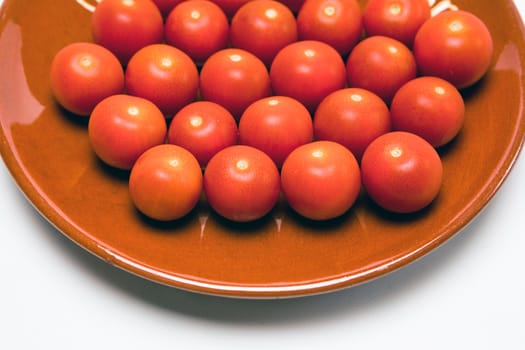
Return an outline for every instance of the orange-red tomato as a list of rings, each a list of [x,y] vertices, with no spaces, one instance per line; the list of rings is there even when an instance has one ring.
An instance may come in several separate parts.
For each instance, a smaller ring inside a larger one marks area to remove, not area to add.
[[[291,208],[301,215],[312,220],[328,220],[341,216],[353,206],[360,192],[361,182],[359,166],[353,154],[345,147],[335,142],[329,141],[316,141],[301,146],[292,151],[285,161],[281,170],[281,185],[284,196]]]
[[[125,73],[126,85],[126,89],[129,94],[145,98],[156,104],[167,117],[171,117],[183,107],[196,99],[199,85],[199,74],[196,66],[189,56],[182,51],[172,46],[165,44],[155,44],[144,47],[137,52],[130,60]]]
[[[163,39],[163,18],[157,6],[150,0],[105,0],[97,4],[91,18],[91,25],[94,41],[107,48],[114,53],[123,65],[126,65],[132,55],[144,46],[157,43],[161,43]]]
[[[463,125],[465,112],[464,100],[458,90],[451,84],[443,79],[435,77],[420,77],[408,82],[400,88],[394,97],[390,109],[393,130],[407,131],[414,133],[422,137],[436,148],[451,141],[459,132]]]
[[[99,45],[85,42],[78,42],[66,46],[57,52],[52,62],[50,72],[50,84],[51,90],[57,101],[66,109],[75,114],[87,116],[100,101],[109,96],[123,92],[124,88],[124,72],[118,60],[110,51]]]
[[[443,171],[440,157],[434,148],[422,138],[412,133],[395,131],[380,136],[369,145],[362,158],[361,165],[361,172],[363,185],[370,198],[377,204],[388,211],[399,213],[410,213],[418,211],[428,206],[437,196],[441,188]]]
[[[242,115],[239,124],[239,142],[259,149],[265,152],[276,164],[279,169],[285,159],[292,150],[301,145],[312,141],[313,137],[313,129],[311,116],[308,110],[299,102],[292,98],[284,96],[273,96],[256,101],[250,105]]]
[[[100,102],[93,111],[89,119],[88,133],[92,148],[101,160],[112,167],[129,170],[142,153],[153,146],[164,143],[167,130],[165,118],[159,109],[151,102],[141,98],[128,95],[113,95]]]
[[[220,151],[209,161],[204,173],[204,190],[209,204],[217,213],[227,219],[238,222],[248,222],[262,218],[270,212],[277,202],[280,194],[280,183],[278,170],[271,158],[261,151],[253,147],[242,145],[234,145]]]
[[[168,132],[168,142],[185,148],[191,152],[196,158],[201,166],[205,167],[211,157],[224,148],[236,144],[238,139],[238,130],[236,122],[232,115],[223,107],[215,103],[207,101],[197,101],[183,107],[174,117],[171,121]]]
[[[194,156],[184,148],[169,144],[163,144],[150,149],[140,156],[131,171],[129,179],[129,190],[132,201],[138,210],[148,217],[160,221],[168,221],[180,219],[189,213],[197,204],[202,192],[202,174],[200,166]]]
[[[227,47],[228,41],[229,24],[226,16],[219,6],[209,0],[187,0],[177,5],[170,13],[166,19],[165,24],[165,39],[167,43],[176,47],[188,54],[193,60],[199,63],[203,62],[213,53]]]
[[[388,107],[380,97],[370,91],[358,88],[346,88],[335,92],[326,97],[318,107],[314,116],[314,135],[316,140],[328,140],[340,143],[349,149],[359,161],[365,149],[374,139],[383,134],[391,131],[390,113]]]

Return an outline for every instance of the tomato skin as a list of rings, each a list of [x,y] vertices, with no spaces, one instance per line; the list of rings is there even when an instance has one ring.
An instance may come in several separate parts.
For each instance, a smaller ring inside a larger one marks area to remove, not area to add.
[[[359,43],[349,55],[346,66],[347,70],[348,84],[351,87],[357,87],[369,90],[380,96],[389,105],[395,93],[403,84],[416,77],[417,71],[416,62],[412,53],[404,44],[397,40],[382,36],[373,36],[365,39]]]
[[[236,12],[231,21],[230,34],[232,46],[246,50],[252,53],[258,57],[269,67],[278,51],[290,43],[297,41],[298,36],[297,31],[296,19],[290,9],[280,2],[272,0],[249,1]]]
[[[445,80],[435,77],[420,77],[409,82],[400,88],[394,97],[390,108],[391,112],[392,125],[394,130],[406,131],[414,133],[422,137],[435,147],[441,146],[451,141],[459,132],[464,122],[465,106],[462,96],[454,86]]]
[[[367,36],[381,35],[393,38],[399,40],[408,47],[412,47],[415,36],[417,32],[423,23],[430,18],[431,12],[429,4],[427,0],[369,0],[363,13],[363,20],[364,26]]]
[[[301,146],[292,151],[285,161],[281,170],[281,186],[285,198],[292,209],[301,215],[312,220],[328,220],[341,216],[353,206],[360,192],[361,182],[359,166],[353,154],[345,147],[335,142],[329,141],[316,141]]]
[[[276,56],[270,68],[270,76],[274,95],[288,96],[294,98],[305,105],[308,110],[313,113],[321,101],[330,93],[344,87],[346,82],[345,64],[342,58],[336,50],[327,44],[319,41],[310,40],[296,42],[289,45],[282,49]]]
[[[423,24],[416,36],[413,49],[416,60],[421,74],[435,76],[445,79],[460,89],[473,85],[482,78],[489,68],[492,60],[493,52],[493,41],[489,30],[481,19],[469,12],[461,10],[457,11],[445,11],[433,17]]]
[[[59,50],[53,59],[50,70],[50,88],[57,101],[67,110],[78,115],[87,116],[100,101],[109,96],[123,92],[124,88],[124,72],[118,60],[110,51],[99,45],[91,43],[80,42],[67,45]]]
[[[253,147],[242,145],[234,145],[219,151],[209,162],[204,172],[204,189],[209,204],[218,214],[229,220],[237,222],[247,222],[257,220],[268,214],[278,201],[280,190],[279,173],[273,161],[263,152]]]
[[[199,85],[199,74],[196,66],[189,56],[182,51],[172,46],[164,44],[153,44],[145,47],[139,50],[130,60],[125,73],[126,85],[127,92],[132,95],[145,98],[156,104],[166,116],[171,117],[182,107],[196,99]]]
[[[374,139],[383,134],[391,131],[390,112],[388,107],[382,99],[370,91],[358,88],[346,88],[335,92],[326,97],[318,107],[314,116],[314,134],[316,140],[328,140],[340,143],[349,149],[354,155],[359,162],[365,149]]]
[[[163,16],[163,17],[167,17],[174,7],[178,5],[180,3],[187,0],[152,0],[158,8]]]
[[[199,63],[203,62],[213,53],[227,47],[228,41],[229,24],[226,16],[222,10],[213,2],[206,0],[189,0],[181,3],[174,7],[166,19],[164,28],[165,34],[165,39],[167,43],[178,48],[187,54],[195,61]]]
[[[141,48],[148,45],[162,42],[164,29],[162,16],[157,6],[150,0],[104,0],[97,5],[91,17],[91,26],[94,41],[99,44],[107,48],[114,53],[123,65],[126,65],[133,54]]]
[[[133,203],[138,210],[148,217],[160,221],[170,221],[179,219],[190,213],[196,205],[202,193],[202,174],[201,169],[197,161],[190,152],[179,146],[168,144],[163,144],[149,149],[142,154],[131,170],[129,181],[129,192]]]
[[[94,151],[100,159],[110,166],[128,171],[142,153],[153,146],[164,143],[166,135],[167,128],[164,116],[154,104],[147,100],[133,96],[120,94],[110,96],[99,103],[92,112],[88,123],[88,133],[91,145]]]
[[[443,171],[440,157],[434,148],[422,138],[414,134],[400,131],[394,131],[381,136],[372,142],[365,151],[361,163],[361,172],[363,185],[370,198],[377,204],[385,210],[397,213],[411,213],[416,212],[428,206],[437,196],[441,188]]]
[[[312,120],[309,111],[298,101],[289,97],[283,96],[272,96],[255,102],[246,109],[241,118],[239,124],[239,143],[260,149],[272,158],[278,168],[280,168],[288,154],[300,145],[313,141],[313,129]]]
[[[217,52],[210,56],[202,67],[200,75],[200,90],[203,99],[217,103],[221,105],[230,111],[236,120],[238,120],[248,105],[259,99],[269,96],[271,92],[270,79],[267,69],[262,61],[251,53],[245,50],[234,48],[229,48]]]
[[[297,25],[300,40],[316,40],[324,42],[332,46],[342,55],[347,55],[360,39],[363,30],[362,15],[360,7],[356,0],[307,0],[300,9],[297,16]]]
[[[168,132],[168,142],[183,147],[191,152],[196,158],[203,169],[214,154],[224,148],[236,144],[238,139],[238,128],[235,120],[231,114],[223,107],[215,103],[207,101],[197,101],[183,107],[174,117],[171,121]]]

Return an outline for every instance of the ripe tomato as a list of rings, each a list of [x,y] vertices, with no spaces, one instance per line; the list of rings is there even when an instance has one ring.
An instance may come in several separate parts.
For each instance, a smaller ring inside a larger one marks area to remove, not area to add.
[[[419,77],[407,83],[398,90],[392,101],[391,107],[391,115],[392,125],[394,130],[406,131],[414,133],[422,137],[435,147],[441,146],[452,140],[459,132],[463,124],[465,111],[465,105],[462,97],[458,90],[450,83],[440,78],[434,77]]]
[[[293,151],[285,161],[281,170],[281,183],[283,194],[291,208],[304,217],[314,220],[327,220],[341,216],[351,208],[355,202],[360,191],[361,183],[359,166],[353,154],[345,147],[335,142],[329,141],[317,141],[300,146]]]
[[[227,16],[228,18],[232,18],[239,8],[248,2],[252,1],[254,0],[210,0],[212,1],[218,5],[224,12]]]
[[[163,144],[152,148],[143,153],[133,167],[129,179],[129,190],[132,201],[138,210],[152,219],[163,221],[169,221],[179,219],[188,214],[196,205],[202,193],[202,173],[198,162],[190,152],[179,146],[168,144]]]
[[[238,130],[236,122],[232,115],[223,107],[215,103],[207,101],[196,101],[184,107],[175,115],[170,124],[168,132],[168,142],[183,147],[191,152],[197,159],[201,167],[205,167],[211,157],[222,149],[237,143],[238,135]]]
[[[298,33],[301,40],[318,40],[326,43],[332,46],[342,55],[347,55],[360,39],[363,30],[362,15],[360,7],[356,0],[306,0],[298,13],[297,20]]]
[[[125,73],[126,85],[127,92],[132,95],[145,98],[155,103],[164,114],[170,117],[174,114],[181,108],[195,99],[197,95],[199,82],[199,74],[196,66],[189,56],[182,51],[172,46],[165,44],[153,44],[145,47],[139,50],[130,60]]]
[[[350,54],[347,61],[347,69],[348,83],[350,87],[357,87],[369,90],[380,96],[389,105],[395,93],[403,84],[416,77],[417,71],[416,63],[413,54],[404,44],[397,40],[382,36],[373,36],[365,39],[358,44]]]
[[[482,20],[473,14],[465,11],[445,11],[433,17],[423,24],[416,36],[413,49],[417,64],[422,74],[435,76],[445,79],[460,89],[473,85],[486,73],[491,63],[493,52],[493,42],[490,32]]]
[[[232,18],[230,30],[230,34],[232,46],[246,50],[252,53],[258,57],[269,67],[278,51],[287,45],[297,40],[297,27],[294,15],[289,8],[277,1],[271,0],[250,1],[242,6]]]
[[[180,3],[187,0],[152,0],[157,6],[163,16],[163,17],[167,17],[173,8]]]
[[[219,151],[209,162],[204,173],[204,189],[209,204],[216,212],[227,219],[238,222],[254,221],[263,217],[270,212],[277,202],[280,192],[280,186],[279,173],[273,161],[263,152],[253,147],[242,145],[234,145]]]
[[[269,96],[271,92],[270,83],[270,79],[268,71],[263,62],[254,55],[245,50],[233,48],[229,48],[214,53],[204,64],[201,70],[200,79],[200,90],[203,99],[217,103],[225,107],[238,120],[246,107],[258,99]]]
[[[365,151],[361,163],[361,173],[364,188],[372,200],[381,207],[389,211],[399,213],[410,213],[418,211],[428,206],[436,197],[440,190],[442,182],[442,165],[440,157],[434,148],[422,138],[412,133],[395,131],[383,135],[374,140]]]
[[[97,5],[91,17],[91,24],[94,41],[104,46],[114,53],[123,65],[126,65],[133,54],[141,48],[148,45],[162,42],[163,38],[163,20],[160,12],[156,5],[150,0],[104,0]]]
[[[299,102],[292,98],[284,96],[274,96],[259,100],[250,105],[242,115],[239,124],[239,139],[240,143],[257,148],[265,152],[276,164],[279,169],[285,159],[292,150],[301,145],[312,141],[313,137],[313,129],[311,116],[308,110]]]
[[[165,39],[167,43],[176,47],[188,54],[195,61],[201,63],[205,61],[211,54],[227,47],[228,41],[229,22],[222,9],[212,2],[207,0],[189,0],[181,3],[172,10],[166,19],[165,24]]]
[[[53,94],[58,102],[66,109],[78,115],[89,115],[95,106],[106,97],[123,92],[124,88],[124,72],[117,58],[108,49],[96,44],[83,42],[70,44],[60,50],[53,59],[50,71],[50,86]]]
[[[407,46],[412,47],[415,35],[423,23],[430,18],[431,14],[430,8],[428,0],[369,0],[363,13],[363,20],[364,26],[367,36],[381,35],[393,38],[399,40]]]
[[[329,140],[337,142],[348,148],[354,155],[359,162],[364,151],[370,142],[379,136],[391,130],[390,113],[388,107],[382,99],[370,91],[358,88],[346,88],[335,92],[326,97],[321,103],[317,109],[314,116],[314,135],[316,140]]]
[[[156,145],[164,143],[167,129],[165,118],[158,108],[148,100],[128,95],[114,95],[105,99],[98,104],[91,114],[88,125],[88,133],[92,148],[99,158],[107,164],[113,167],[126,170],[130,169],[141,154],[148,149]]]
[[[307,40],[295,42],[282,49],[276,56],[270,68],[270,75],[273,91],[275,95],[282,95],[294,98],[305,105],[310,112],[313,113],[321,101],[330,93],[344,87],[346,82],[345,64],[342,58],[336,50],[327,44],[319,41]]]

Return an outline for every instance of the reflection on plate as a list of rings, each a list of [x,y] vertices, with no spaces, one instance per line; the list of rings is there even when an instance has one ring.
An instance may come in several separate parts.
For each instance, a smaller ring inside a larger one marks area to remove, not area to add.
[[[85,120],[68,114],[58,107],[50,93],[48,83],[49,63],[60,48],[73,41],[91,41],[88,12],[72,0],[4,0],[0,4],[0,150],[5,163],[27,197],[48,220],[79,245],[112,264],[151,280],[184,289],[217,295],[241,297],[290,297],[331,291],[367,281],[399,268],[434,249],[458,232],[476,216],[492,197],[508,173],[521,147],[525,131],[522,57],[525,57],[524,30],[518,13],[510,0],[496,2],[488,0],[454,1],[459,7],[474,12],[484,20],[492,32],[495,43],[494,61],[488,74],[480,83],[464,92],[467,105],[466,124],[452,145],[440,150],[444,164],[444,183],[440,195],[432,206],[417,214],[405,216],[391,215],[378,209],[363,196],[344,217],[331,222],[317,223],[306,221],[293,214],[282,202],[262,221],[247,225],[229,223],[214,215],[203,200],[193,214],[181,221],[161,224],[150,221],[138,214],[131,204],[127,190],[127,174],[110,169],[99,162],[89,147]]]

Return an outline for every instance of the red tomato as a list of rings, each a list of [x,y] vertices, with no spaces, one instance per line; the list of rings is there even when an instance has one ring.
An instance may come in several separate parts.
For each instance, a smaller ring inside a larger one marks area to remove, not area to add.
[[[318,40],[326,43],[332,46],[342,55],[347,55],[360,39],[363,30],[362,15],[360,7],[356,0],[306,0],[298,13],[297,20],[298,33],[301,40]]]
[[[283,96],[274,96],[256,101],[247,108],[240,119],[239,128],[239,135],[240,143],[257,148],[265,152],[276,164],[279,169],[285,159],[292,150],[301,145],[312,141],[313,137],[313,129],[311,116],[308,110],[298,101],[289,97]]]
[[[205,0],[189,0],[181,3],[174,8],[166,19],[165,26],[165,38],[167,43],[180,49],[186,53],[195,61],[201,63],[205,61],[211,54],[227,47],[229,26],[228,20],[221,8],[211,1]]]
[[[420,77],[409,82],[400,88],[394,97],[391,106],[391,113],[392,125],[394,130],[406,131],[414,133],[422,137],[435,147],[441,146],[452,140],[459,132],[463,124],[465,111],[465,105],[462,97],[458,90],[450,83],[440,78],[432,77]]]
[[[422,74],[440,77],[450,82],[458,88],[464,88],[472,85],[481,79],[491,64],[493,52],[493,42],[490,32],[482,20],[471,13],[459,10],[460,11],[445,11],[433,17],[423,24],[416,36],[413,49],[419,70]]]
[[[314,135],[317,140],[329,140],[337,142],[348,148],[359,161],[364,151],[370,142],[379,136],[391,130],[390,115],[388,107],[382,99],[370,91],[358,88],[346,88],[335,92],[326,97],[318,107],[314,116]]]
[[[163,17],[167,17],[173,8],[180,3],[187,0],[152,0],[157,6],[163,16]]]
[[[167,130],[165,118],[158,108],[150,101],[137,97],[126,95],[113,95],[100,102],[93,111],[90,117],[88,127],[88,134],[93,150],[102,161],[111,166],[120,169],[129,170],[142,153],[153,146],[164,143]]]
[[[289,8],[277,1],[271,0],[259,0],[249,2],[242,6],[233,17],[231,23],[230,34],[232,46],[246,50],[254,54],[258,57],[269,67],[273,59],[279,50],[291,43],[297,41],[297,29],[295,17]]]
[[[50,71],[50,86],[53,94],[59,103],[66,109],[76,114],[83,115],[89,115],[95,106],[106,97],[123,92],[124,88],[124,72],[117,58],[108,50],[101,46],[91,43],[73,43],[61,49],[53,59]]]
[[[226,148],[218,152],[209,162],[204,173],[204,188],[208,202],[216,212],[227,219],[238,222],[247,222],[257,220],[268,214],[278,201],[280,189],[279,173],[273,161],[263,152],[253,147],[242,145],[234,145]]]
[[[263,62],[254,55],[245,50],[233,48],[229,48],[217,52],[211,56],[204,64],[201,70],[200,79],[200,86],[202,98],[219,104],[223,106],[231,112],[234,117],[238,120],[246,107],[258,99],[269,96],[271,92],[270,85],[270,79],[268,71]]]
[[[418,30],[425,21],[430,18],[431,14],[430,8],[428,0],[369,0],[363,13],[363,20],[364,26],[367,36],[371,36],[380,35],[390,37],[399,40],[407,46],[411,48],[415,37]]]
[[[382,36],[373,36],[365,39],[358,44],[350,54],[347,61],[347,69],[348,83],[350,87],[357,87],[369,90],[380,96],[389,105],[395,93],[403,84],[416,77],[417,71],[416,63],[413,54],[404,44],[397,40]]]
[[[241,6],[248,2],[252,1],[254,0],[210,0],[212,1],[218,5],[224,12],[227,16],[228,18],[232,18],[233,16]]]
[[[145,98],[155,103],[164,114],[170,117],[187,104],[193,101],[197,96],[199,81],[199,74],[196,66],[189,56],[182,51],[172,46],[164,44],[153,44],[145,47],[139,50],[130,60],[125,73],[127,92],[132,95]]]
[[[422,138],[412,133],[396,131],[382,135],[372,142],[366,150],[361,161],[361,172],[364,188],[372,200],[381,207],[389,211],[399,213],[410,213],[418,211],[428,206],[436,197],[440,190],[442,182],[442,165],[440,157],[434,148]]]
[[[317,141],[300,146],[293,151],[284,162],[281,172],[281,185],[284,196],[291,208],[301,215],[312,220],[327,220],[341,216],[351,208],[355,202],[360,191],[361,183],[359,166],[353,154],[346,147],[331,141]]]
[[[190,152],[179,146],[168,144],[163,144],[150,149],[140,156],[131,171],[129,181],[129,190],[132,201],[138,210],[148,217],[161,221],[169,221],[179,219],[185,216],[195,207],[202,193],[202,173],[198,162]]]
[[[148,45],[162,42],[163,38],[163,20],[160,12],[156,5],[150,0],[104,0],[97,5],[91,19],[91,24],[94,41],[106,47],[116,55],[122,64],[126,64],[133,54],[141,48]]]
[[[344,87],[346,82],[345,67],[344,61],[337,51],[327,44],[319,41],[306,40],[293,43],[282,49],[276,56],[270,68],[270,77],[274,94],[288,96],[296,99],[305,105],[310,112],[313,113],[321,101],[330,93]]]
[[[236,122],[232,115],[223,107],[215,103],[207,101],[196,101],[184,107],[175,115],[170,124],[168,132],[168,142],[185,148],[191,152],[199,162],[201,167],[205,167],[211,157],[222,149],[237,143],[238,135],[238,130]]]

